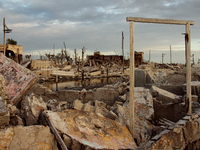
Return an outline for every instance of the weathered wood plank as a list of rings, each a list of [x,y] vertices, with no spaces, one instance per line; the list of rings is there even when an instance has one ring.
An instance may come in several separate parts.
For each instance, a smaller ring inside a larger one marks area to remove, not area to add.
[[[134,137],[134,106],[135,108],[134,103],[134,75],[135,77],[134,72],[134,64],[135,64],[134,62],[135,58],[133,57],[135,57],[134,53],[135,55],[134,50],[134,22],[130,22],[130,131],[133,137]]]
[[[186,25],[188,22],[190,25],[194,25],[194,21],[186,20],[181,20],[165,19],[151,18],[147,18],[133,17],[128,17],[125,19],[129,22],[133,21],[134,22],[149,23],[154,23],[163,24],[167,24],[182,25]]]
[[[190,29],[190,25],[188,22],[186,25],[186,45],[187,57],[186,70],[187,70],[186,74],[186,78],[187,94],[187,100],[189,101],[188,105],[189,109],[188,107],[188,113],[191,114],[192,112],[192,104],[191,100],[192,102],[191,93],[191,40]]]

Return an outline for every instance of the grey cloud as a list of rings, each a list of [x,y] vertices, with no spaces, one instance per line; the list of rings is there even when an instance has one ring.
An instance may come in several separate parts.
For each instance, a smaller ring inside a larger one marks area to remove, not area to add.
[[[121,53],[121,32],[124,31],[125,37],[125,50],[127,54],[129,50],[129,24],[126,20],[126,17],[142,17],[172,19],[195,20],[195,25],[191,27],[192,34],[192,38],[199,41],[199,31],[200,19],[198,15],[200,12],[198,0],[193,0],[189,1],[183,0],[166,0],[162,1],[158,0],[97,0],[79,0],[75,1],[65,0],[67,1],[59,0],[43,0],[45,1],[38,0],[30,1],[32,0],[10,1],[6,0],[4,1],[0,1],[0,12],[3,12],[8,26],[13,29],[12,33],[6,35],[6,36],[17,40],[19,44],[24,45],[24,51],[29,51],[47,49],[52,49],[52,45],[55,44],[57,48],[63,48],[63,42],[65,41],[68,48],[72,49],[77,48],[86,47],[88,51],[94,51],[97,49],[103,52],[114,51]],[[180,34],[186,31],[184,26],[162,25],[149,24],[135,23],[135,47],[136,51],[143,51],[147,54],[150,49],[160,50],[167,49],[169,45],[175,45],[184,48],[184,37]],[[23,27],[19,26],[16,26],[16,24],[26,24],[28,25]],[[1,36],[0,40],[3,41]]]

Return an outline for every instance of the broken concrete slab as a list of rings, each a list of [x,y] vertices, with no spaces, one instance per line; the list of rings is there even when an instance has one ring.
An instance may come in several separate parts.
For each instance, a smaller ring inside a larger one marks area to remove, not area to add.
[[[66,134],[73,139],[86,146],[97,149],[135,149],[136,145],[126,126],[123,126],[116,122],[107,118],[98,116],[97,114],[82,111],[74,110],[66,110],[62,112],[56,112],[46,111],[47,114],[54,125],[55,127],[63,133]]]
[[[57,150],[57,143],[54,138],[54,137],[50,132],[50,130],[48,126],[44,127],[46,126],[17,126],[13,127],[8,127],[10,128],[0,130],[0,149],[5,150],[13,150],[32,149],[39,150],[43,149],[50,150]]]
[[[161,101],[166,104],[167,103],[173,102],[177,100],[178,99],[180,99],[180,96],[174,94],[165,90],[159,88],[155,86],[152,86],[150,90],[150,91],[154,98],[155,97],[157,100]]]
[[[6,100],[7,98],[8,100],[8,94],[6,85],[4,77],[0,74],[0,97],[1,97]]]
[[[37,81],[37,76],[29,70],[18,64],[14,61],[8,58],[1,53],[0,56],[0,74],[2,74],[5,80],[5,83],[7,87],[8,97],[8,98],[13,104],[17,104],[26,91]]]
[[[46,105],[40,96],[38,99],[32,92],[32,94],[26,95],[22,102],[22,107],[24,111],[25,115],[26,125],[33,125],[38,124],[38,118],[41,112],[42,111],[47,109]]]

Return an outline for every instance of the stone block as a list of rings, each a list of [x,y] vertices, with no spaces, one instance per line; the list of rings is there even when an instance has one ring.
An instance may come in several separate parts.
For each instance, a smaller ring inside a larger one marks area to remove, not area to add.
[[[158,101],[161,101],[166,104],[172,102],[173,102],[178,99],[179,99],[179,96],[176,95],[172,93],[165,90],[159,88],[155,86],[152,86],[150,90],[151,94],[155,94],[156,92],[156,95],[154,95]]]
[[[72,105],[73,108],[77,110],[82,110],[83,107],[83,103],[79,100],[78,99],[74,101]]]
[[[17,107],[13,105],[9,107],[10,115],[12,115],[19,114],[19,110],[16,108]]]
[[[106,103],[105,103],[101,101],[96,100],[94,101],[95,105],[96,106],[100,106],[106,108]]]
[[[17,115],[13,115],[15,116],[10,117],[10,125],[15,125],[13,126],[22,125],[23,127],[24,124],[22,118],[21,118]]]
[[[118,119],[118,116],[112,111],[110,111],[104,116],[110,119],[114,120]]]
[[[106,108],[99,106],[95,106],[95,113],[97,114],[98,113],[104,116],[109,112]]]
[[[63,136],[64,142],[68,149],[71,149],[72,141],[72,140],[68,135],[64,134]]]
[[[83,111],[94,112],[95,111],[95,107],[90,105],[91,104],[86,103],[85,105],[84,103],[83,110]]]

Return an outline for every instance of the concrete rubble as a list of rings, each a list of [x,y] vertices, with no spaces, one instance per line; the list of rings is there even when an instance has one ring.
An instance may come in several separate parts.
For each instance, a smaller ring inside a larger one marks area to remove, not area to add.
[[[58,77],[58,82],[64,80],[73,80],[80,79],[82,73],[86,79],[108,78],[112,76],[118,77],[117,81],[111,84],[103,84],[100,86],[88,86],[55,91],[44,86],[43,82],[55,81],[55,79],[49,70],[41,75],[37,72],[37,76],[31,71],[25,68],[0,54],[0,149],[52,149],[54,150],[66,148],[74,150],[111,149],[200,149],[200,129],[199,125],[200,121],[200,83],[196,80],[200,79],[198,72],[199,68],[197,64],[192,70],[192,108],[193,112],[191,115],[187,114],[187,106],[185,79],[186,70],[184,66],[174,66],[158,64],[142,65],[135,69],[135,79],[134,98],[135,110],[134,119],[135,123],[133,136],[129,133],[130,123],[130,110],[129,68],[125,67],[124,74],[121,63],[111,62],[103,63],[97,60],[95,62],[89,61],[83,68],[71,65],[67,66],[65,64],[59,65],[64,69],[51,67],[55,73],[74,74],[68,78],[63,76]],[[94,66],[89,68],[90,63]],[[36,82],[39,76],[38,82]]]
[[[54,137],[50,132],[50,130],[48,126],[42,126],[38,125],[36,126],[18,126],[10,127],[3,129],[0,130],[0,149],[3,150],[20,150],[24,149],[29,150],[27,149],[34,150],[39,150],[43,149],[48,150],[57,150],[57,143],[54,138]]]

